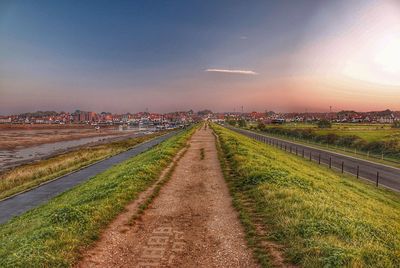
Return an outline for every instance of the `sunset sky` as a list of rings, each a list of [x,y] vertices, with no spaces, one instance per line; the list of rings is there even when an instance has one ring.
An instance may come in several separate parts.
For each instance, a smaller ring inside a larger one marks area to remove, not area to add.
[[[43,1],[0,0],[0,114],[6,114],[40,110],[72,111],[77,109],[97,111],[130,112],[148,110],[158,112],[206,108],[216,111],[232,111],[244,106],[245,111],[257,110],[294,111],[328,111],[331,105],[334,110],[349,109],[362,111],[387,109],[400,110],[400,0],[332,0],[194,1]]]

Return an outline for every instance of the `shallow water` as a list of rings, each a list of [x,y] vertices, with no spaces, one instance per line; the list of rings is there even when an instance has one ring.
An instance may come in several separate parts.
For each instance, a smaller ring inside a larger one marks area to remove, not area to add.
[[[55,153],[70,149],[71,148],[95,142],[101,141],[106,139],[119,137],[115,135],[105,135],[107,136],[91,137],[83,138],[74,140],[62,141],[37,145],[29,147],[23,148],[18,148],[11,150],[0,150],[0,171],[10,167],[16,166],[20,163],[24,162],[29,162],[29,160],[33,160],[51,155]],[[125,131],[121,131],[121,135],[127,132],[138,133],[138,129],[132,129]]]

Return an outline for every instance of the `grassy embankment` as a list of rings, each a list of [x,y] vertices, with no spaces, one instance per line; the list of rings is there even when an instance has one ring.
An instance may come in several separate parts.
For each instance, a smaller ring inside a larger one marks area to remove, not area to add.
[[[395,159],[385,156],[383,160],[381,155],[377,155],[369,154],[365,152],[350,148],[342,147],[336,145],[332,145],[321,143],[314,142],[309,140],[303,139],[294,138],[289,136],[276,135],[253,129],[252,131],[259,134],[273,137],[284,140],[290,141],[295,143],[304,145],[310,147],[329,151],[334,152],[345,155],[378,163],[393,167],[400,168],[400,159]]]
[[[125,151],[133,147],[138,144],[166,133],[164,132],[157,133],[141,137],[127,139],[122,141],[113,142],[105,144],[82,148],[30,164],[23,165],[15,168],[0,175],[0,199],[4,198],[36,186],[42,183],[76,170],[100,160]]]
[[[13,219],[7,223],[0,226],[0,267],[69,267],[79,259],[79,253],[94,242],[98,237],[101,230],[133,200],[144,190],[157,180],[163,169],[166,168],[178,151],[184,147],[195,128],[192,128],[171,138],[152,149],[128,160],[96,176],[87,182],[72,189],[51,200],[50,202]]]
[[[370,158],[375,161],[384,163],[390,165],[398,166],[400,163],[400,130],[389,125],[379,124],[333,124],[331,129],[318,129],[316,125],[304,124],[298,124],[290,123],[279,126],[275,126],[267,125],[261,129],[253,124],[248,126],[251,129],[257,129],[267,133],[281,138],[310,143],[317,146],[355,156],[366,158]]]
[[[378,189],[351,176],[343,175],[291,155],[274,148],[218,126],[213,126],[218,135],[225,161],[221,161],[225,168],[224,172],[231,189],[235,206],[239,209],[241,220],[245,227],[249,243],[265,267],[271,266],[273,258],[270,248],[280,249],[288,262],[307,267],[400,267],[400,195],[384,189]],[[273,247],[270,243],[278,245]]]

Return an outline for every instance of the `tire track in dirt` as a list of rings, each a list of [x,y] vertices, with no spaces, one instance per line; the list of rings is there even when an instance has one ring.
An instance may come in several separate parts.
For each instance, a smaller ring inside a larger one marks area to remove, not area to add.
[[[104,232],[100,240],[95,247],[84,254],[83,260],[79,263],[77,267],[258,267],[251,252],[247,247],[242,227],[239,222],[237,213],[232,206],[229,192],[224,180],[218,158],[214,137],[211,130],[200,129],[196,132],[190,140],[190,146],[183,157],[179,160],[170,180],[161,190],[158,196],[141,217],[132,226],[120,224],[125,220],[119,219],[119,228],[112,228],[118,223],[118,219]]]

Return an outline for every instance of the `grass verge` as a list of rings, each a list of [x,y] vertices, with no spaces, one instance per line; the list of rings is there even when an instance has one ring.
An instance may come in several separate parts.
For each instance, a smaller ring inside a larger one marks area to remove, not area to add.
[[[268,133],[257,130],[250,130],[250,131],[263,135],[295,143],[322,150],[329,151],[352,157],[361,159],[380,164],[382,164],[396,168],[400,168],[400,163],[397,159],[393,159],[386,157],[383,159],[377,156],[372,154],[368,156],[365,152],[361,151],[356,151],[353,149],[345,149],[345,147],[341,147],[332,145],[324,144],[319,143],[303,139],[296,139],[289,136],[285,136],[281,135]]]
[[[333,172],[329,169],[285,153],[279,150],[221,127],[212,125],[219,138],[224,158],[230,169],[227,177],[234,201],[246,230],[247,239],[264,267],[272,266],[279,257],[279,250],[287,262],[306,267],[400,267],[400,208],[399,195],[386,189],[379,189],[348,176]]]
[[[257,229],[255,223],[255,219],[251,219],[252,217],[251,213],[248,213],[252,210],[249,207],[245,208],[245,204],[251,204],[253,203],[246,202],[242,195],[241,191],[236,191],[235,183],[235,172],[231,168],[229,163],[226,158],[217,134],[215,134],[217,143],[218,159],[219,159],[224,178],[227,181],[229,190],[232,197],[232,203],[235,208],[238,212],[240,221],[245,230],[246,240],[248,245],[253,251],[254,255],[262,266],[263,267],[270,267],[272,266],[270,254],[265,249],[262,243],[263,237],[258,234]]]
[[[127,139],[122,141],[112,142],[105,144],[82,148],[30,164],[23,165],[15,168],[0,175],[0,200],[15,194],[34,187],[42,183],[66,174],[80,169],[86,166],[129,149],[140,143],[147,141],[160,135],[165,134],[165,132],[161,132],[141,137]]]
[[[44,205],[30,211],[0,226],[0,267],[69,267],[79,259],[80,253],[97,239],[101,230],[133,200],[144,190],[156,181],[164,168],[168,166],[178,151],[184,147],[188,139],[194,131],[194,127],[171,138],[152,149],[128,160],[94,177],[90,180],[60,195]]]

